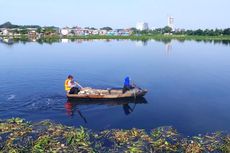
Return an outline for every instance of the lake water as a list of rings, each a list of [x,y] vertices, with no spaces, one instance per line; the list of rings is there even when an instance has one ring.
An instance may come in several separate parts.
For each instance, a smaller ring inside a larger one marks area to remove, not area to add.
[[[141,42],[125,40],[117,41],[118,40],[107,41],[103,40],[67,42],[63,40],[66,43],[40,44],[33,42],[24,44],[22,43],[16,43],[12,45],[0,43],[0,118],[3,119],[18,116],[30,121],[40,121],[46,119],[50,119],[58,123],[77,127],[82,126],[96,130],[101,130],[109,128],[143,128],[149,130],[161,126],[173,126],[181,133],[189,135],[217,131],[230,131],[230,45],[227,43],[217,43],[188,41],[182,42],[177,41],[165,42],[155,41]],[[86,86],[99,88],[116,87],[122,87],[124,76],[130,76],[132,80],[140,87],[145,88],[149,91],[144,100],[137,100],[123,101],[118,105],[116,101],[110,101],[102,103],[98,103],[93,101],[87,103],[81,102],[72,104],[67,102],[64,89],[64,81],[69,73],[74,75],[76,80],[80,82],[82,86]]]

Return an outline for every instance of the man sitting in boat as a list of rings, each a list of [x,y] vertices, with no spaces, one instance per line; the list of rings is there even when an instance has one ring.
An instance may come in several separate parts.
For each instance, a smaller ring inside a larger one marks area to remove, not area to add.
[[[67,93],[72,94],[77,94],[80,90],[78,87],[78,83],[76,82],[74,82],[73,77],[72,75],[69,75],[67,79],[65,81],[65,89]]]
[[[124,93],[129,90],[134,88],[130,83],[130,78],[128,77],[126,77],[124,81],[123,92]]]

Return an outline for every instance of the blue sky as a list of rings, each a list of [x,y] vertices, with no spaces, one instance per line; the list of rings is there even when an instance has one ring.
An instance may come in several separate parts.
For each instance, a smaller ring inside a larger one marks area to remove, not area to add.
[[[9,21],[16,24],[36,24],[44,26],[45,25],[54,25],[62,27],[67,26],[73,26],[77,25],[82,27],[91,26],[98,28],[105,26],[110,26],[114,28],[120,28],[135,27],[137,22],[142,21],[148,22],[150,27],[164,27],[167,23],[167,16],[173,16],[175,19],[175,26],[178,28],[194,29],[203,28],[225,28],[230,27],[230,21],[229,17],[230,11],[229,7],[230,5],[230,0],[0,0],[0,24]]]

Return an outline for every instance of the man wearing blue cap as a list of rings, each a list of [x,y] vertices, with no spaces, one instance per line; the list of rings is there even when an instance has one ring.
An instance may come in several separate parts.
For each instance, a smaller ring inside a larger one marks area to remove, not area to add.
[[[123,92],[124,93],[129,90],[133,88],[132,87],[130,83],[130,78],[127,76],[124,81]]]

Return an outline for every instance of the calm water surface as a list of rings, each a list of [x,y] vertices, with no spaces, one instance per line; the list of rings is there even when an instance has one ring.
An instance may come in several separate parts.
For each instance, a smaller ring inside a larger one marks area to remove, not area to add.
[[[109,42],[101,41],[59,43],[49,44],[27,43],[19,43],[11,45],[0,43],[0,118],[21,117],[31,121],[40,121],[46,119],[50,119],[56,122],[78,127],[82,126],[97,130],[102,130],[108,128],[123,128],[127,129],[135,127],[149,130],[156,127],[163,126],[172,126],[178,129],[179,132],[190,135],[215,131],[220,130],[230,132],[230,46],[228,45],[189,41],[183,42],[173,41],[170,43],[151,41],[143,43],[125,40],[121,41],[114,40]],[[69,74],[73,74],[78,81],[84,86],[101,88],[122,86],[124,76],[129,75],[135,83],[141,87],[149,89],[149,93],[145,96],[145,100],[137,101],[132,100],[128,101],[122,101],[119,105],[114,101],[109,101],[104,104],[97,103],[92,101],[88,103],[78,103],[72,104],[67,102],[63,86],[65,78]]]

